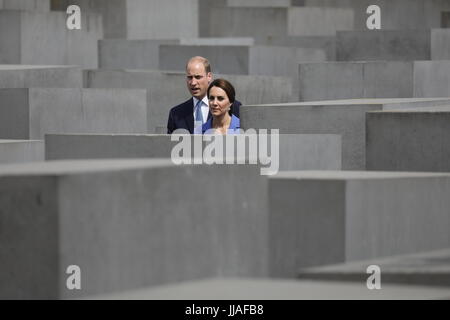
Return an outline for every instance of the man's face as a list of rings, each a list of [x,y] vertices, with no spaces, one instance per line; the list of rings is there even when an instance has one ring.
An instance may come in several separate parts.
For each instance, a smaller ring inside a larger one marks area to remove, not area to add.
[[[209,84],[212,79],[211,73],[206,73],[205,68],[202,62],[196,61],[192,61],[187,65],[186,74],[187,87],[192,96],[200,100],[206,95]]]

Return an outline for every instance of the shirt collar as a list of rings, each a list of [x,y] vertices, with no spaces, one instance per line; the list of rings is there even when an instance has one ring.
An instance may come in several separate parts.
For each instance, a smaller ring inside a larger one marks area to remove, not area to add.
[[[205,94],[205,96],[202,100],[203,104],[202,103],[202,107],[207,106],[208,106],[208,98]],[[199,100],[195,97],[193,97],[194,107],[194,109],[197,104]]]

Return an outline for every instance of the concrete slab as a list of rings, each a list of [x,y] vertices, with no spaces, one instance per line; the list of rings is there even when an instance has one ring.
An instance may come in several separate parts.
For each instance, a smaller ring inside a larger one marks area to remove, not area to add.
[[[0,1],[0,10],[18,10],[39,11],[46,12],[50,11],[50,0],[4,0]]]
[[[366,166],[365,157],[365,143],[366,131],[365,126],[366,112],[380,110],[406,109],[424,107],[430,108],[436,106],[449,104],[450,98],[434,99],[423,99],[413,98],[411,99],[363,99],[293,103],[257,105],[246,105],[242,107],[240,113],[241,125],[242,129],[279,129],[281,134],[337,134],[342,136],[342,169],[347,170],[365,170]]]
[[[342,8],[316,7],[293,7],[288,10],[288,35],[293,36],[335,36],[337,31],[349,30],[353,30],[354,22],[354,12],[352,9]]]
[[[171,158],[172,151],[175,145],[179,144],[179,141],[171,141],[171,135],[46,135],[46,160],[80,159],[125,158]],[[340,137],[336,135],[279,135],[279,159],[278,170],[341,170],[341,146]],[[235,150],[238,142],[249,138],[228,136],[224,143],[224,154],[226,154],[227,145],[232,142]],[[251,153],[247,144],[245,149],[247,155],[258,156]],[[209,142],[203,142],[203,151]],[[195,143],[192,137],[190,137],[191,145]],[[192,157],[195,149],[191,149]]]
[[[45,150],[44,141],[37,140],[33,141],[29,140],[0,140],[0,164],[9,163],[20,163],[24,162],[45,161]]]
[[[259,280],[242,278],[238,279],[209,279],[187,282],[176,285],[171,285],[107,295],[89,297],[89,299],[124,300],[222,300],[348,300],[401,300],[448,299],[450,292],[447,288],[393,285],[387,284],[383,286],[383,290],[368,290],[364,284],[341,283],[320,281]]]
[[[450,59],[450,51],[447,43],[450,38],[450,29],[434,29],[430,30],[381,30],[349,31],[337,32],[337,61],[399,60],[401,61],[416,60],[429,60],[433,59],[442,60]]]
[[[450,129],[448,125],[450,118],[450,104],[446,106],[418,109],[377,112],[371,112],[366,115],[366,127],[367,131],[366,142],[367,153],[366,164],[368,170],[407,171],[450,172],[450,144],[448,140]]]
[[[365,10],[371,5],[378,5],[381,10],[382,30],[410,30],[421,29],[442,28],[445,21],[442,13],[450,10],[450,3],[445,0],[397,0],[393,1],[389,0],[304,0],[304,6],[323,7],[348,8],[354,10],[355,18],[354,30],[362,30],[366,29],[366,21],[369,16]]]
[[[441,287],[450,287],[450,249],[439,250],[409,255],[402,255],[379,259],[360,261],[328,266],[304,269],[299,271],[299,278],[304,279],[314,279],[324,281],[363,282],[367,280],[368,276],[366,272],[368,266],[375,265],[379,267],[381,272],[381,281],[382,289],[385,284],[400,284]]]
[[[181,37],[198,37],[198,12],[199,8],[198,4],[198,0],[170,0],[162,2],[158,0],[59,0],[52,4],[52,9],[65,11],[69,4],[77,4],[84,10],[88,12],[92,12],[101,14],[103,18],[103,26],[105,39],[175,39]]]
[[[266,254],[267,224],[266,203],[260,196],[267,193],[267,180],[260,176],[256,166],[175,166],[164,160],[93,160],[77,162],[47,162],[38,164],[0,165],[0,206],[2,210],[0,220],[5,229],[0,236],[0,277],[1,281],[0,296],[4,299],[64,299],[129,290],[155,285],[196,279],[204,277],[260,277],[267,273]],[[68,290],[66,284],[68,280],[67,266],[78,265],[81,271],[81,290]],[[194,179],[203,188],[192,188]]]
[[[146,90],[130,89],[70,89],[35,88],[31,89],[0,89],[0,139],[43,139],[45,134],[51,133],[145,133],[147,129],[146,118]]]
[[[0,65],[0,88],[25,88],[29,87],[42,88],[46,87],[57,88],[61,87],[72,88],[81,88],[83,84],[82,72],[80,68],[69,66],[38,66],[16,65]]]
[[[450,97],[450,61],[416,61],[414,64],[414,97]]]
[[[414,93],[414,62],[390,61],[369,62],[333,62],[311,63],[301,63],[299,67],[299,81],[300,101],[313,101],[324,100],[347,99],[374,98],[406,98],[413,97]]]
[[[291,0],[227,0],[227,6],[230,7],[286,7],[286,8],[291,6]]]
[[[142,88],[147,89],[147,115],[148,133],[167,133],[167,121],[169,112],[171,108],[189,99],[189,94],[186,87],[185,73],[175,73],[129,70],[90,70],[86,72],[86,82],[85,86],[91,88]],[[237,90],[236,98],[243,103],[273,103],[281,101],[286,102],[293,101],[293,87],[292,80],[284,77],[229,75],[217,74],[214,65],[213,70],[215,78],[222,77],[229,80],[234,85]]]
[[[57,12],[11,11],[3,10],[0,13],[0,64],[46,64],[77,65],[88,68],[97,68],[98,62],[97,41],[103,37],[100,15],[88,14],[82,14],[82,30],[68,30],[66,26],[67,13]]]
[[[284,76],[297,77],[297,70],[291,67],[305,61],[315,62],[327,60],[325,50],[312,48],[276,47],[254,46],[256,47],[242,46],[199,46],[177,45],[161,45],[159,58],[160,62],[159,70],[182,71],[185,69],[185,63],[190,57],[198,55],[207,57],[218,73],[253,75],[261,75]]]
[[[298,272],[299,268],[378,258],[400,254],[418,253],[422,251],[435,250],[449,247],[450,237],[448,230],[450,222],[449,204],[450,174],[440,173],[415,173],[348,171],[294,171],[281,173],[269,178],[269,196],[271,251],[271,271],[276,272],[275,276],[288,277]],[[286,259],[285,252],[291,252],[290,258]]]

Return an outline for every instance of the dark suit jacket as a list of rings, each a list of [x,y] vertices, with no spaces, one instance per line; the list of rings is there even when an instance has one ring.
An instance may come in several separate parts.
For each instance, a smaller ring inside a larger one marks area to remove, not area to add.
[[[194,107],[193,98],[190,99],[179,105],[174,107],[170,110],[167,127],[168,131],[168,134],[172,134],[176,129],[185,129],[189,131],[192,135],[194,131],[194,115],[193,117]],[[232,114],[239,118],[239,112],[241,104],[237,99],[233,104],[231,108]],[[211,118],[211,113],[208,114],[208,119]]]

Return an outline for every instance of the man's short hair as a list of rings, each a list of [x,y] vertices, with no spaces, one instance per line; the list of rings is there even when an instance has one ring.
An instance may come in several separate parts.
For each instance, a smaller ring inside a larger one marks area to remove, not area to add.
[[[210,62],[205,58],[200,56],[197,56],[193,57],[188,61],[186,65],[186,70],[189,63],[190,63],[194,61],[198,61],[202,63],[204,66],[205,70],[207,74],[211,72],[211,67]]]

